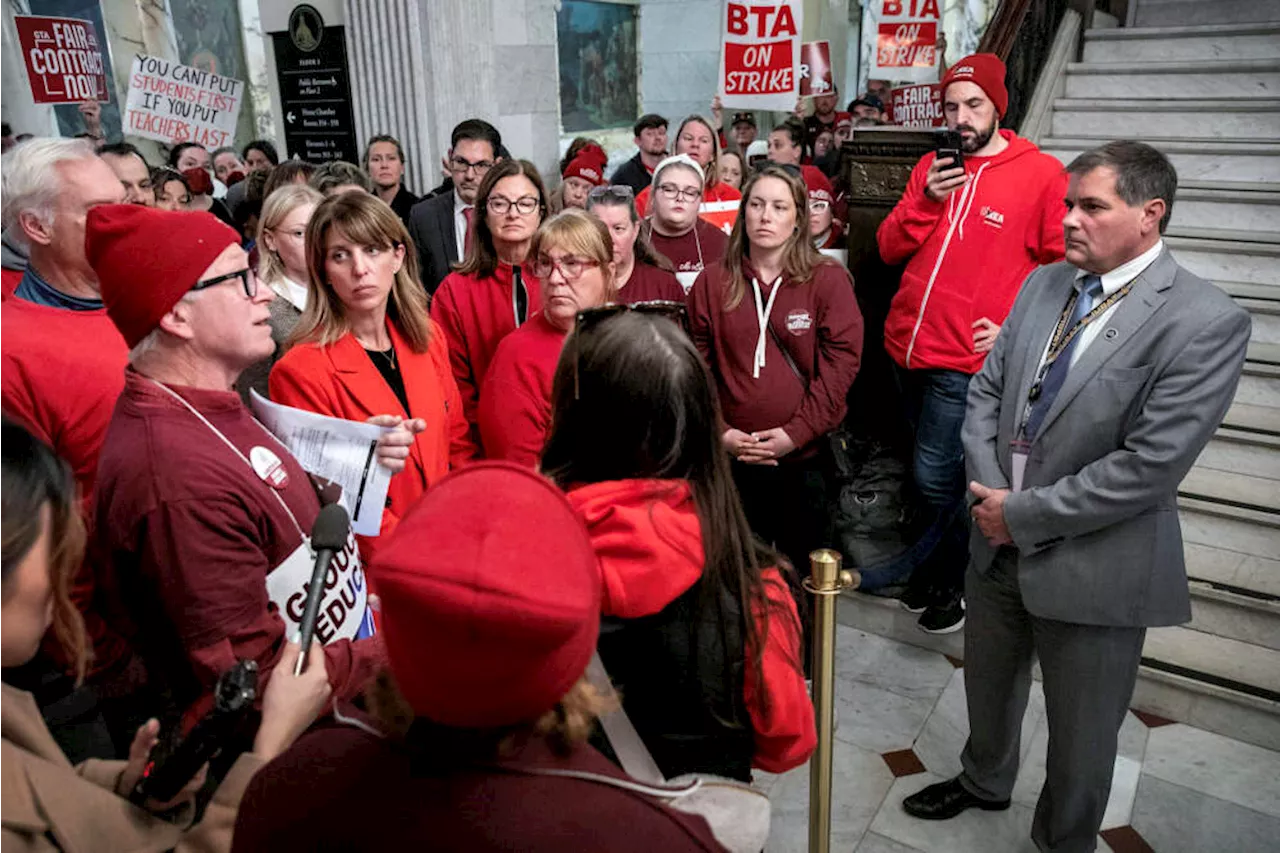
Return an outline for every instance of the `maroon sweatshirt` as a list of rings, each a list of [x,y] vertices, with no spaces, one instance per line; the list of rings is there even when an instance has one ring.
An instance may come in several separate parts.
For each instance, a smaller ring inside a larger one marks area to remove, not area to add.
[[[236,393],[172,387],[250,460],[274,459],[276,466],[260,477],[195,415],[156,383],[129,369],[101,451],[95,499],[97,536],[113,563],[124,606],[153,679],[171,688],[181,704],[207,699],[218,675],[241,659],[256,659],[263,680],[280,658],[287,625],[268,595],[268,575],[303,544],[297,528],[309,532],[321,505],[313,484],[298,462],[255,421]],[[328,677],[336,698],[353,699],[385,659],[380,636],[356,640],[335,640],[325,645]],[[279,495],[297,520],[297,527],[271,492]],[[325,642],[325,629],[317,625],[317,639]]]
[[[650,231],[650,242],[653,248],[672,262],[676,276],[687,293],[700,271],[719,264],[727,248],[728,237],[716,227],[699,218],[695,223],[695,227],[679,237],[667,237],[654,230]]]
[[[629,278],[619,289],[619,301],[631,304],[649,301],[671,301],[684,302],[686,298],[685,292],[674,274],[649,263],[637,261]]]
[[[748,433],[782,426],[801,454],[811,442],[838,426],[846,412],[846,395],[858,371],[863,341],[863,324],[848,271],[830,260],[816,267],[811,282],[797,283],[783,279],[768,319],[769,332],[765,336],[765,363],[758,378],[753,376],[754,359],[760,331],[756,305],[750,282],[754,274],[747,260],[742,265],[748,283],[746,295],[732,312],[725,309],[725,272],[722,264],[711,265],[699,276],[688,298],[692,337],[715,378],[726,425]],[[761,304],[766,306],[772,289],[761,281]],[[779,344],[785,347],[795,368],[788,363]]]

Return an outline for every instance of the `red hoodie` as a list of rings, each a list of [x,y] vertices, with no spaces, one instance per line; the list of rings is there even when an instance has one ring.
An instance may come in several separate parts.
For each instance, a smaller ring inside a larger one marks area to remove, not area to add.
[[[483,458],[484,454],[477,423],[480,387],[500,341],[518,326],[515,309],[512,265],[501,261],[491,278],[454,272],[446,277],[431,299],[431,318],[442,328],[448,344],[450,362],[462,401],[464,417],[471,426],[473,441],[480,450],[476,458]],[[541,312],[540,283],[522,266],[521,275],[527,296],[526,320]]]
[[[568,499],[584,520],[600,562],[603,584],[602,615],[630,619],[656,614],[692,587],[701,577],[704,561],[700,522],[688,482],[680,480],[624,480],[600,482],[568,491]],[[790,591],[776,568],[763,571],[768,606],[753,613],[764,641],[762,668],[764,685],[756,683],[755,666],[745,666],[744,696],[754,730],[755,766],[770,773],[782,773],[805,762],[816,746],[815,713],[804,682],[801,661],[799,618]]]
[[[568,333],[555,327],[540,312],[499,344],[481,392],[478,413],[478,424],[488,458],[506,460],[536,468],[550,427],[552,380]]]
[[[1009,130],[999,131],[1009,146],[995,157],[965,157],[964,166],[969,182],[940,203],[925,196],[926,176],[935,154],[927,154],[915,165],[902,198],[876,232],[881,256],[887,264],[907,263],[885,323],[885,348],[898,364],[909,369],[948,369],[973,374],[980,369],[986,356],[973,350],[973,323],[983,317],[1002,325],[1025,278],[1038,266],[1064,258],[1063,214],[1067,177],[1060,162]]]

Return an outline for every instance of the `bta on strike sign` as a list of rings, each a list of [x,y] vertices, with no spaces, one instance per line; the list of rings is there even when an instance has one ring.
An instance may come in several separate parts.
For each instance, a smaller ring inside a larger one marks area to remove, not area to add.
[[[929,83],[893,89],[890,98],[890,108],[891,120],[894,125],[919,128],[940,127],[945,126],[945,117],[943,111],[942,87],[940,83]]]
[[[244,82],[157,57],[137,55],[133,61],[123,124],[123,133],[157,140],[169,144],[195,142],[211,150],[232,143],[244,90]]]
[[[103,54],[93,22],[79,19],[15,15],[14,20],[34,102],[49,104],[65,104],[89,101],[105,102],[109,100]]]
[[[787,111],[794,109],[799,92],[800,36],[802,20],[802,5],[791,0],[775,0],[775,2],[747,4],[727,1],[722,19],[722,42],[719,84],[722,104],[727,107]]]
[[[926,82],[936,79],[938,73],[937,38],[941,23],[940,0],[876,0],[874,7],[877,32],[877,45],[870,74],[871,79],[885,79],[895,81]]]

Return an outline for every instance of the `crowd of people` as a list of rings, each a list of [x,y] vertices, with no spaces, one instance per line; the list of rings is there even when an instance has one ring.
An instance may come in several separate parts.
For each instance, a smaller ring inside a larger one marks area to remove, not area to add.
[[[361,163],[282,161],[269,141],[212,151],[184,142],[156,169],[127,142],[31,138],[3,155],[3,621],[5,759],[28,769],[26,782],[4,777],[4,843],[31,850],[109,836],[125,849],[387,849],[417,842],[441,849],[721,850],[715,821],[673,809],[621,770],[598,718],[625,714],[665,778],[708,773],[749,784],[754,768],[777,774],[804,764],[816,746],[801,577],[813,548],[831,545],[831,434],[849,418],[848,397],[862,362],[864,322],[841,248],[847,213],[837,159],[854,126],[884,122],[882,93],[866,92],[838,113],[835,93],[759,136],[752,113],[686,117],[669,140],[667,118],[645,114],[633,126],[637,154],[606,178],[607,153],[589,138],[570,144],[553,189],[479,117],[453,128],[441,184],[419,199],[405,185],[405,151],[392,135],[370,138]],[[946,121],[962,137],[963,162],[925,155],[877,236],[882,260],[905,268],[884,329],[914,439],[914,480],[928,512],[902,602],[931,633],[966,630],[972,731],[962,775],[907,799],[908,812],[931,820],[1008,805],[1033,650],[1042,660],[1051,734],[1057,744],[1033,833],[1043,850],[1089,850],[1103,812],[1118,718],[1131,693],[1144,626],[1179,619],[1186,595],[1096,577],[1117,535],[1143,566],[1138,540],[1178,536],[1159,511],[1229,400],[1248,322],[1171,261],[1160,240],[1177,183],[1166,159],[1140,143],[1113,143],[1066,169],[1000,124],[1008,102],[1000,60],[979,54],[956,63],[943,79]],[[310,533],[324,506],[341,500],[253,416],[252,397],[382,429],[371,453],[391,478],[378,535],[348,536],[325,581],[337,590],[308,655],[294,641],[315,555]],[[221,755],[168,803],[128,801],[160,733],[186,732],[211,709],[220,676],[251,660],[264,687],[249,725],[229,735]],[[1072,386],[1063,366],[1103,351],[1093,320],[1122,324],[1148,269],[1174,320],[1124,326],[1144,347],[1100,392]],[[1086,576],[1116,594],[1082,615],[1061,586]],[[1053,456],[1041,436],[1065,434],[1095,434],[1094,443]],[[341,800],[346,808],[318,816],[314,803]],[[601,665],[617,694],[589,677]]]

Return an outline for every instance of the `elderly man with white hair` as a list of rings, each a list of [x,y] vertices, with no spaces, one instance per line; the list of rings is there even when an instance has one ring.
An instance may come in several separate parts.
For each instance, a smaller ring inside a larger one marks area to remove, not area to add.
[[[233,386],[241,372],[273,353],[269,306],[274,292],[257,282],[235,232],[209,213],[164,211],[132,205],[110,205],[89,211],[86,252],[100,278],[106,309],[130,350],[125,382],[102,449],[95,500],[95,535],[102,553],[110,558],[122,602],[137,630],[133,639],[154,681],[166,685],[177,707],[195,716],[210,705],[217,677],[242,659],[255,660],[264,679],[280,664],[287,638],[298,629],[315,558],[309,536],[322,504],[317,488],[292,454],[251,415]],[[346,549],[335,557],[326,580],[315,637],[325,645],[328,678],[337,700],[352,700],[385,661],[382,643],[374,631],[368,592],[354,540],[349,535]],[[403,423],[384,433],[376,445],[376,460],[394,472],[403,469],[413,437]]]

